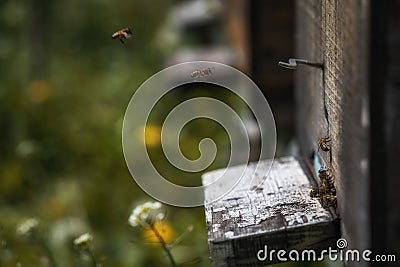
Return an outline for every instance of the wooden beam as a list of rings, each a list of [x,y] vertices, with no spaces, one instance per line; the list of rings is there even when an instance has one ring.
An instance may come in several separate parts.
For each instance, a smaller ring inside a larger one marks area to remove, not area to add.
[[[272,161],[261,161],[254,175],[252,175],[257,165],[253,163],[249,164],[242,178],[236,187],[221,199],[205,206],[206,220],[211,259],[212,265],[220,267],[225,266],[259,266],[279,262],[276,258],[259,261],[256,253],[267,245],[269,251],[273,249],[278,250],[282,249],[288,252],[293,249],[299,250],[312,249],[319,251],[330,246],[335,247],[335,243],[339,236],[339,222],[333,210],[324,209],[318,200],[309,196],[311,185],[317,185],[302,159],[291,157],[285,157]],[[213,181],[224,171],[235,179],[240,173],[241,167],[235,167],[224,170],[219,170],[203,174],[203,184],[208,184]],[[206,200],[216,193],[206,188],[205,195]],[[253,176],[257,182],[258,186],[249,190],[249,186],[252,182]]]
[[[295,71],[297,140],[299,141],[301,155],[308,155],[317,152],[316,142],[319,138],[330,136],[332,140],[330,153],[325,153],[320,150],[318,154],[322,164],[331,169],[335,177],[335,184],[337,191],[338,212],[341,218],[341,229],[344,237],[348,242],[348,249],[356,249],[360,251],[370,248],[371,243],[370,236],[370,213],[369,206],[371,202],[369,191],[369,166],[374,165],[369,156],[369,133],[370,129],[368,87],[368,68],[369,64],[368,45],[370,1],[356,0],[351,1],[327,0],[320,1],[310,0],[296,1],[296,58],[325,63],[323,71],[313,68],[301,67]],[[348,266],[368,266],[367,262],[348,262]],[[383,65],[378,63],[379,69]],[[377,144],[382,145],[382,141]]]

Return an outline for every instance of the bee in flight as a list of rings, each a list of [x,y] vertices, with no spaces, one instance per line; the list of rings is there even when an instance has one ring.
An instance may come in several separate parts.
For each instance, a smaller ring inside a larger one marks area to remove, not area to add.
[[[117,38],[122,42],[120,43],[124,43],[124,41],[132,36],[132,32],[131,28],[125,28],[116,32],[112,35],[112,39],[117,39]]]
[[[206,68],[198,69],[192,72],[190,76],[193,78],[200,78],[210,75],[212,75],[212,70],[215,68],[213,67],[210,67]]]

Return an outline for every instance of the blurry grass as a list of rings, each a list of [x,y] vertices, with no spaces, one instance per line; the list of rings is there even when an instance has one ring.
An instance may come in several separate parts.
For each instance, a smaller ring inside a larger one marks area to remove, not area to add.
[[[86,232],[93,234],[93,252],[101,266],[165,266],[169,263],[162,250],[144,242],[131,242],[143,238],[142,233],[131,229],[126,221],[134,205],[151,199],[135,184],[128,171],[122,154],[121,135],[122,122],[126,106],[135,89],[151,75],[162,69],[165,55],[160,52],[158,43],[154,43],[155,32],[163,25],[166,12],[175,1],[156,0],[148,1],[96,1],[60,0],[55,3],[38,1],[5,0],[0,3],[0,111],[0,266],[48,266],[45,248],[31,239],[18,237],[15,227],[26,218],[34,217],[40,221],[39,233],[48,246],[59,266],[81,266],[85,264],[73,246],[73,239]],[[195,228],[172,252],[179,263],[200,257],[201,261],[193,266],[209,266],[207,237],[203,207],[189,209],[168,207],[168,228],[177,235],[186,231],[190,224]],[[166,97],[159,108],[160,112],[151,116],[152,127],[149,138],[153,147],[150,152],[156,165],[176,183],[188,185],[200,185],[200,174],[190,174],[179,172],[164,161],[157,146],[158,128],[165,114],[177,102],[196,96],[210,96],[222,100],[239,109],[243,108],[233,94],[229,94],[221,88],[192,88]],[[31,38],[39,33],[28,33],[32,14],[31,5],[48,4],[51,11],[47,18],[50,22],[45,33],[48,42],[43,43],[46,53],[41,77],[33,77]],[[214,136],[218,141],[219,150],[227,150],[227,134],[215,123],[200,119],[184,130],[180,145],[185,156],[193,159],[199,157],[198,142],[205,136]],[[134,36],[123,45],[109,37],[113,32],[125,26],[133,26]],[[227,156],[221,153],[209,169],[225,166]],[[301,266],[288,262],[285,266]]]
[[[25,218],[35,217],[42,221],[43,233],[57,259],[58,266],[80,266],[81,262],[72,245],[72,240],[87,230],[94,235],[94,251],[103,266],[160,266],[164,259],[163,252],[144,243],[137,245],[130,242],[131,237],[142,237],[128,227],[127,219],[134,203],[146,201],[150,198],[138,188],[127,170],[122,153],[121,136],[122,121],[125,109],[134,90],[151,75],[162,68],[164,57],[153,45],[153,37],[163,22],[171,2],[162,0],[144,1],[59,1],[51,6],[49,30],[45,33],[50,41],[45,44],[48,61],[43,67],[45,76],[31,79],[30,42],[26,26],[29,22],[31,13],[29,2],[7,0],[0,3],[0,29],[2,36],[0,43],[0,210],[0,262],[1,266],[46,266],[45,251],[31,240],[19,238],[16,234],[16,225]],[[206,235],[202,208],[187,210],[172,208],[169,216],[172,229],[178,233],[184,231],[189,224],[195,225],[195,233],[187,237],[184,243],[192,248],[175,252],[182,258],[186,258],[186,254],[207,255]],[[126,25],[134,28],[134,37],[123,45],[110,38],[111,33]],[[198,266],[208,266],[207,260]]]

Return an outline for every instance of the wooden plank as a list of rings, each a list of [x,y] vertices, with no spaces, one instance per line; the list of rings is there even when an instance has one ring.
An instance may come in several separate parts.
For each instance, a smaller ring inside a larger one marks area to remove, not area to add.
[[[263,182],[255,188],[249,191],[249,185],[252,181],[252,173],[256,167],[256,163],[249,164],[241,180],[233,190],[221,199],[205,206],[206,220],[212,266],[258,266],[277,262],[277,259],[262,261],[257,260],[257,252],[267,245],[269,249],[299,250],[312,248],[318,251],[330,245],[334,245],[339,235],[338,220],[335,214],[331,210],[323,208],[318,200],[309,196],[310,188],[315,183],[302,160],[292,157],[287,157],[269,161],[261,161],[255,174],[256,184]],[[235,167],[224,170],[219,170],[203,174],[203,184],[208,184],[216,179],[222,172],[227,171],[228,175],[234,178],[241,174],[241,167]],[[204,192],[206,200],[216,193],[209,189]],[[272,163],[271,169],[268,175],[268,170]]]
[[[305,0],[296,2],[296,57],[314,61],[323,62],[325,66],[324,71],[307,67],[299,68],[295,73],[297,113],[297,135],[303,155],[309,155],[317,151],[316,139],[329,135],[332,139],[331,159],[329,153],[319,151],[319,156],[323,165],[331,167],[335,176],[335,183],[337,191],[338,211],[341,217],[343,237],[348,241],[349,249],[355,249],[362,250],[370,247],[370,221],[369,206],[371,201],[369,197],[369,167],[371,163],[369,156],[369,134],[370,126],[369,122],[368,75],[368,54],[369,1],[357,0],[346,1],[332,0]],[[349,266],[367,266],[366,262],[348,262]]]

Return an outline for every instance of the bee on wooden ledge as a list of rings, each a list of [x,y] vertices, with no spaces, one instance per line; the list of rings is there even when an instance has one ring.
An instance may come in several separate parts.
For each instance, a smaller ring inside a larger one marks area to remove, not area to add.
[[[125,40],[131,37],[133,32],[132,33],[132,29],[128,27],[120,30],[116,32],[112,35],[112,39],[117,39],[117,38],[122,42],[120,43],[124,43],[124,39]]]
[[[319,187],[313,187],[309,193],[310,197],[315,198],[319,198],[321,205],[325,208],[332,207],[330,206],[336,207],[337,203],[336,194],[336,189],[334,183],[335,178],[333,174],[332,169],[330,168],[321,167],[318,171],[318,177],[320,178],[321,184]],[[331,152],[331,147],[330,142],[333,140],[329,137],[325,137],[319,138],[317,142],[318,150],[321,150],[325,152]]]
[[[331,206],[336,207],[337,202],[336,197],[336,189],[334,185],[334,177],[332,174],[330,169],[327,169],[323,168],[318,171],[318,175],[321,181],[321,186],[317,187],[313,187],[309,194],[311,198],[316,198],[316,197],[320,199],[321,204],[324,208],[331,207]]]

